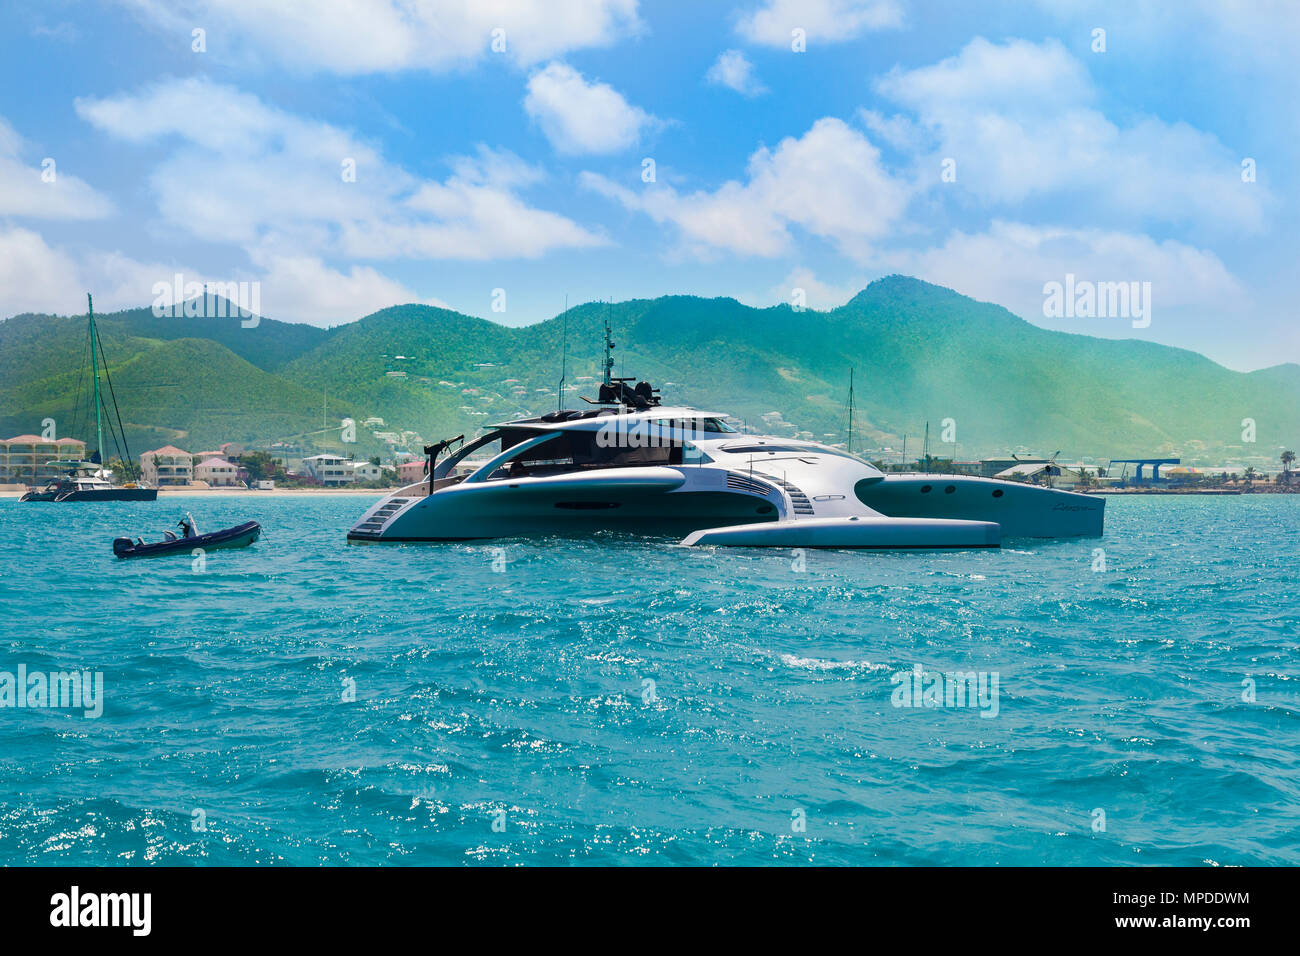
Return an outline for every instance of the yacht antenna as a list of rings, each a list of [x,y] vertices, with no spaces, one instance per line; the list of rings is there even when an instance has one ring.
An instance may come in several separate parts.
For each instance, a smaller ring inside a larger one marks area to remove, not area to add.
[[[567,331],[568,297],[566,293],[565,300],[565,308],[563,322],[562,345],[562,369],[561,376],[557,390],[557,411],[562,410],[562,394],[567,373]]]
[[[929,424],[927,419],[925,426],[923,452],[923,458],[925,462],[925,467],[928,472],[930,465],[930,457],[928,449],[928,442]]]
[[[907,437],[905,434],[903,438],[902,457],[902,465],[906,468],[907,446]]]
[[[612,337],[612,331],[608,317],[604,320],[604,339],[605,357],[603,363],[603,383],[607,386],[612,386],[612,372],[614,365],[613,351],[615,347]]]

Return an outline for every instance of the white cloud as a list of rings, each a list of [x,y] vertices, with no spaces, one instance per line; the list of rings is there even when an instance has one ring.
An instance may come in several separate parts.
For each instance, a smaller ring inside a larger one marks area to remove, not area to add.
[[[831,43],[851,40],[865,32],[901,26],[904,13],[898,0],[767,0],[761,7],[741,16],[737,25],[738,34],[751,42],[772,46],[790,48],[792,31],[797,28],[804,29],[807,40]]]
[[[24,162],[21,155],[25,145],[23,139],[4,118],[0,116],[0,216],[8,216],[47,219],[97,219],[110,215],[114,208],[111,201],[79,178],[60,168],[57,157],[43,157],[33,166]],[[46,182],[42,177],[47,168],[43,161],[48,158],[54,160],[52,171],[53,181]]]
[[[596,246],[606,241],[563,216],[531,207],[518,193],[543,175],[510,154],[481,148],[476,156],[457,160],[452,175],[443,182],[423,180],[386,161],[379,151],[343,130],[268,106],[255,96],[202,79],[166,81],[137,94],[76,102],[77,113],[104,131],[131,142],[174,141],[174,145],[149,176],[163,222],[203,240],[238,243],[248,250],[295,256],[343,256],[350,259],[428,258],[470,260],[540,256],[553,249]],[[344,181],[344,162],[354,163],[356,181]]]
[[[1146,235],[1106,230],[1035,226],[996,220],[985,233],[969,234],[955,230],[942,245],[920,252],[891,252],[880,259],[886,268],[922,278],[980,300],[997,303],[1042,324],[1045,282],[1064,282],[1067,273],[1091,282],[1151,282],[1155,321],[1164,308],[1187,307],[1240,311],[1244,296],[1243,290],[1216,254],[1174,240],[1157,241]],[[1085,326],[1070,331],[1096,332]],[[1077,323],[1111,320],[1071,320]]]
[[[820,280],[812,270],[802,265],[791,270],[781,282],[773,286],[761,300],[753,303],[760,306],[767,306],[774,302],[792,305],[795,289],[803,290],[806,308],[824,312],[842,305],[859,292],[866,284],[865,280],[849,285],[837,285]]]
[[[627,102],[621,94],[607,84],[586,81],[581,73],[564,63],[552,62],[529,78],[524,104],[525,111],[540,127],[557,152],[564,154],[595,154],[616,152],[636,145],[644,129],[656,122],[652,116]]]
[[[1252,233],[1262,228],[1269,193],[1262,183],[1242,184],[1240,157],[1210,135],[1181,122],[1169,123],[1147,116],[1120,127],[1093,106],[1096,92],[1084,66],[1055,40],[1037,44],[1017,39],[1001,45],[977,37],[955,56],[933,65],[908,71],[896,69],[876,83],[878,91],[916,114],[916,126],[929,136],[934,148],[916,155],[921,181],[937,185],[943,159],[955,159],[959,192],[1008,207],[1044,196],[1082,210],[1091,220],[1126,226],[1151,221],[1219,227]],[[864,119],[876,129],[892,127],[901,137],[910,130],[906,118],[885,118],[869,114]]]
[[[721,249],[740,254],[771,257],[786,253],[792,247],[791,225],[834,243],[848,256],[860,259],[871,255],[871,242],[886,233],[901,215],[908,199],[905,187],[890,177],[880,164],[879,152],[863,135],[836,118],[822,118],[801,139],[785,138],[772,150],[761,148],[749,158],[747,183],[729,181],[713,192],[700,191],[684,196],[668,185],[651,185],[635,192],[594,173],[583,173],[584,184],[632,209],[642,211],[658,222],[670,222],[679,229],[686,244],[699,252]]]
[[[22,228],[0,230],[0,297],[6,317],[13,314],[51,310],[73,311],[79,292],[76,264],[69,256],[48,246],[38,233]]]
[[[183,272],[189,280],[201,282],[206,278],[199,273],[173,264],[145,264],[119,252],[92,251],[77,253],[51,245],[37,232],[20,227],[0,232],[0,301],[4,307],[3,317],[28,311],[70,314],[84,312],[88,290],[94,295],[96,309],[102,311],[141,307],[153,301],[152,287],[155,282],[170,281],[175,272]]]
[[[144,263],[115,250],[77,253],[49,245],[41,235],[25,228],[0,230],[0,299],[5,311],[1,318],[24,312],[80,313],[85,308],[85,292],[92,291],[98,312],[147,306],[154,300],[153,287],[158,282],[172,283],[174,275],[180,273],[186,283],[257,281],[261,287],[261,313],[268,317],[323,326],[349,321],[391,305],[418,302],[442,306],[438,299],[421,299],[414,291],[368,267],[353,266],[346,272],[328,267],[319,258],[260,251],[253,254],[255,268],[228,275],[211,275],[179,263]]]
[[[711,83],[727,87],[746,96],[756,96],[767,91],[755,73],[753,65],[740,50],[727,50],[720,54],[706,75],[706,80]]]
[[[325,326],[353,320],[389,306],[414,302],[442,306],[446,304],[436,299],[421,299],[407,287],[368,267],[353,266],[346,272],[330,269],[319,259],[311,256],[273,255],[260,258],[265,271],[258,277],[261,284],[261,308],[267,316]]]
[[[247,51],[276,64],[348,75],[415,69],[442,71],[465,66],[492,54],[493,30],[504,30],[505,56],[513,63],[526,66],[579,49],[606,46],[641,29],[636,0],[548,0],[544,3],[515,0],[335,0],[294,3],[281,0],[125,0],[148,21],[187,41],[193,27],[202,26],[208,33],[208,55],[237,56]]]

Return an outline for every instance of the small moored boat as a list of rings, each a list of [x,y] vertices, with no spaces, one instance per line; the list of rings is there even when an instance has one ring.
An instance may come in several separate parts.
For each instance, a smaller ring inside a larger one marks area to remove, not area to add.
[[[113,540],[113,551],[118,558],[161,556],[171,554],[187,554],[196,549],[210,550],[246,547],[257,540],[262,530],[259,522],[251,521],[229,528],[204,534],[198,533],[193,517],[187,514],[185,519],[177,523],[182,533],[165,531],[163,540],[147,543],[141,538],[118,537]]]

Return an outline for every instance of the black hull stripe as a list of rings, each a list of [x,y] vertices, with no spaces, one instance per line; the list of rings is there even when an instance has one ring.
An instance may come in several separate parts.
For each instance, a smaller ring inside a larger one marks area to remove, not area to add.
[[[706,547],[752,547],[785,549],[794,548],[809,548],[821,550],[967,550],[1000,549],[1000,544],[938,545],[863,545],[859,546],[839,545],[813,545],[791,544],[744,545],[717,544]],[[498,540],[509,536],[483,537],[454,537],[450,538],[428,537],[372,537],[349,534],[346,540],[367,543],[429,543]]]

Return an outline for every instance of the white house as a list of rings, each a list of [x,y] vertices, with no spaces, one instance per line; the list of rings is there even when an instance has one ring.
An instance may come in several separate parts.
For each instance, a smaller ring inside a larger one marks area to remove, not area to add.
[[[302,458],[302,466],[310,476],[327,486],[335,486],[353,483],[357,480],[354,461],[335,455],[321,454]]]

